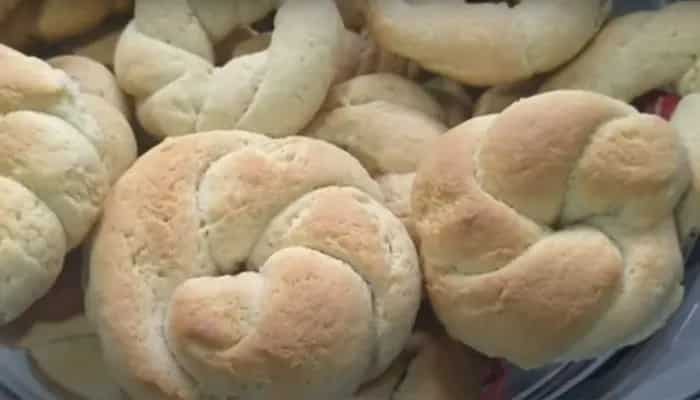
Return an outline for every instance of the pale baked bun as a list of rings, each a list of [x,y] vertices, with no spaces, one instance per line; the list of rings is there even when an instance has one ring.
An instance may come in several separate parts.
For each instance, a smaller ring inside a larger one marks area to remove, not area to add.
[[[577,89],[595,91],[628,102],[650,91],[668,84],[678,83],[683,93],[691,93],[693,88],[698,88],[697,82],[698,60],[700,53],[700,2],[690,1],[672,3],[660,10],[636,12],[619,17],[609,22],[586,49],[575,60],[544,82],[540,91],[547,91],[559,89]]]
[[[610,0],[560,0],[556,1],[524,0],[511,7],[506,2],[473,4],[460,0],[369,0],[368,23],[373,36],[382,47],[401,56],[414,60],[424,68],[469,85],[480,86],[490,86],[516,82],[540,73],[552,70],[573,58],[599,30],[609,14]]]
[[[99,26],[105,19],[115,14],[125,14],[131,11],[134,3],[130,0],[4,0],[0,6],[0,43],[13,47],[23,49],[37,42],[51,44],[89,31]]]
[[[680,236],[683,242],[686,253],[692,250],[692,246],[700,234],[700,92],[686,96],[681,100],[671,118],[671,123],[678,131],[688,152],[691,171],[691,183],[677,210],[677,218]]]
[[[0,324],[4,324],[14,319],[48,291],[61,269],[66,252],[81,243],[96,220],[109,187],[116,178],[123,166],[133,160],[113,149],[114,137],[134,136],[129,125],[117,110],[108,105],[93,107],[94,103],[65,72],[53,68],[42,60],[26,56],[8,47],[0,45],[0,63],[2,67],[0,78],[0,146],[2,153],[0,160],[0,213],[6,224],[0,248]]]
[[[446,116],[440,104],[419,85],[397,75],[383,73],[359,76],[332,88],[321,111],[310,125],[304,130],[305,134],[334,144],[354,155],[377,181],[384,193],[387,207],[403,221],[414,237],[410,206],[410,192],[414,172],[422,153],[438,136],[448,129],[444,123]]]
[[[275,16],[275,25],[270,46],[267,50],[234,59],[219,68],[214,66],[214,45],[237,27],[249,25],[279,6],[275,0],[234,2],[149,0],[136,0],[135,19],[126,28],[118,44],[115,56],[115,70],[119,82],[124,91],[136,98],[138,119],[148,133],[160,138],[216,129],[245,129],[275,137],[295,135],[311,120],[321,106],[336,72],[344,28],[334,2],[330,0],[290,0],[283,2]]]
[[[673,213],[690,184],[691,173],[683,140],[675,128],[657,116],[641,114],[625,103],[597,94],[579,91],[557,91],[518,101],[500,114],[474,118],[441,136],[420,164],[413,190],[412,207],[419,237],[428,294],[437,314],[451,336],[489,356],[504,358],[526,369],[557,361],[586,359],[643,340],[660,328],[679,305],[683,294],[683,263]]]
[[[212,398],[332,400],[353,394],[362,384],[379,376],[402,350],[411,333],[420,300],[421,281],[416,251],[402,223],[381,205],[381,194],[376,184],[353,156],[327,143],[304,137],[276,139],[241,131],[213,131],[166,140],[140,158],[117,183],[108,201],[92,246],[86,311],[97,328],[108,365],[122,387],[135,399],[199,399]]]

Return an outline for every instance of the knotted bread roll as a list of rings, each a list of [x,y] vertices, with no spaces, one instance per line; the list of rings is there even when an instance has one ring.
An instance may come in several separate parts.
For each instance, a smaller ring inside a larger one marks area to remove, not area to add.
[[[135,157],[135,148],[115,144],[133,142],[133,133],[122,115],[110,105],[100,103],[81,93],[77,85],[63,72],[38,59],[29,57],[0,44],[0,152],[0,215],[6,226],[1,232],[0,261],[0,325],[16,318],[49,289],[61,270],[66,252],[81,243],[97,218],[109,186]]]
[[[3,0],[0,4],[0,43],[13,47],[23,49],[38,41],[45,43],[55,43],[88,31],[97,27],[108,17],[115,14],[125,14],[131,11],[133,4],[132,0]]]
[[[582,359],[643,340],[660,327],[679,305],[682,297],[683,264],[673,213],[689,186],[690,174],[686,151],[678,131],[659,117],[641,114],[626,104],[598,94],[578,91],[558,91],[521,100],[500,114],[474,118],[440,137],[418,169],[413,194],[413,211],[420,240],[428,293],[436,312],[451,336],[489,356],[502,357],[524,368],[536,367],[549,362]]]
[[[607,18],[610,8],[610,0],[522,0],[516,5],[480,3],[467,5],[463,0],[369,0],[368,23],[373,35],[380,45],[390,51],[418,62],[422,67],[466,84],[477,86],[488,86],[510,83],[528,78],[536,74],[552,70],[574,57],[595,34]]]
[[[220,67],[213,66],[213,44],[229,35],[231,30],[259,19],[277,6],[277,0],[228,2],[208,0],[136,0],[135,5],[135,18],[126,28],[118,44],[115,59],[115,70],[122,88],[137,99],[138,117],[148,132],[159,137],[179,135],[208,130],[233,128],[249,130],[276,137],[296,134],[310,121],[321,105],[333,78],[339,61],[343,26],[335,4],[330,0],[289,0],[282,3],[275,17],[275,27],[270,47],[265,51],[237,58]]]
[[[92,244],[87,302],[88,317],[95,323],[107,361],[118,381],[134,399],[193,399],[216,398],[265,399],[337,399],[352,394],[363,383],[379,376],[402,350],[411,333],[420,300],[421,283],[416,251],[402,223],[380,204],[381,196],[377,185],[353,157],[329,143],[301,137],[275,139],[241,131],[217,131],[167,139],[140,158],[115,186]]]
[[[335,144],[355,156],[378,182],[385,198],[385,205],[404,222],[410,233],[415,237],[410,204],[410,192],[419,158],[427,146],[447,129],[444,123],[446,115],[440,104],[416,83],[396,75],[379,73],[359,76],[332,88],[321,111],[316,118],[304,131],[308,135]]]
[[[654,89],[670,84],[675,84],[681,93],[685,94],[700,90],[699,70],[700,42],[700,2],[685,1],[671,4],[660,10],[631,13],[614,19],[600,32],[592,43],[575,60],[546,80],[540,89],[541,92],[562,89],[577,89],[593,91],[628,102]]]

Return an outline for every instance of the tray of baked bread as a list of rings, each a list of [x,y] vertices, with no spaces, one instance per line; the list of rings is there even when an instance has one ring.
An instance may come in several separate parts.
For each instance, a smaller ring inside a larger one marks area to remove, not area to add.
[[[11,0],[0,3],[0,399],[175,400],[394,400],[694,399],[700,397],[700,354],[694,339],[700,330],[697,237],[700,232],[700,1],[522,0],[518,1],[396,0]]]

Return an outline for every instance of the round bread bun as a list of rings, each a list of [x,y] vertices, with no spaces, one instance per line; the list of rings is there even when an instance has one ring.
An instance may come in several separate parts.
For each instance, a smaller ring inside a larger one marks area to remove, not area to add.
[[[611,2],[607,0],[561,0],[557,1],[523,0],[511,7],[504,2],[471,4],[461,0],[369,0],[368,15],[368,24],[374,37],[382,47],[392,52],[415,61],[424,68],[469,85],[478,86],[490,86],[516,82],[556,68],[574,57],[598,31],[608,16]]]
[[[305,137],[276,139],[241,131],[214,131],[168,139],[141,157],[115,185],[92,243],[87,301],[87,313],[96,326],[110,370],[131,397],[141,399],[193,399],[224,398],[257,399],[336,399],[352,395],[360,385],[379,376],[400,353],[411,334],[421,297],[421,279],[415,248],[401,222],[381,205],[380,189],[356,159],[331,144]]]
[[[602,95],[580,91],[557,91],[520,100],[499,114],[472,119],[441,136],[419,166],[413,190],[412,208],[420,243],[427,290],[436,313],[451,336],[486,355],[506,359],[523,368],[538,367],[551,362],[586,359],[643,340],[660,328],[679,305],[683,294],[683,265],[674,213],[689,185],[691,174],[684,144],[676,129],[659,117],[639,113],[627,104]]]
[[[575,60],[546,80],[539,90],[543,92],[560,89],[577,89],[598,92],[628,102],[650,91],[668,84],[677,83],[683,93],[690,93],[695,88],[700,88],[697,84],[700,53],[700,2],[690,1],[672,3],[660,10],[631,13],[614,19],[599,33],[595,39]]]
[[[232,2],[225,1],[135,0],[135,17],[125,30],[118,44],[115,56],[115,71],[121,87],[137,100],[137,116],[147,132],[160,138],[216,129],[244,129],[276,137],[295,135],[311,120],[321,106],[337,70],[342,42],[343,25],[334,1],[328,0],[290,0],[282,2],[275,16],[275,27],[268,50],[233,59],[221,67],[214,66],[214,45],[225,38],[234,28],[247,25],[263,17],[278,6],[276,0]]]
[[[0,43],[16,48],[24,49],[38,42],[52,44],[89,31],[97,27],[106,19],[112,15],[129,13],[133,6],[133,1],[127,0],[3,0],[0,5]]]
[[[53,68],[42,60],[26,56],[8,47],[0,45],[0,144],[0,218],[5,222],[0,249],[0,325],[12,321],[49,290],[61,270],[65,254],[82,242],[98,216],[110,185],[135,157],[135,152],[114,144],[133,141],[133,132],[120,112],[106,102],[102,104],[81,92],[78,85],[63,71]]]
[[[321,111],[313,122],[304,130],[305,134],[337,145],[356,157],[380,185],[386,201],[385,205],[404,222],[410,233],[415,237],[411,215],[410,196],[414,173],[421,155],[426,147],[448,128],[444,123],[446,116],[440,104],[419,85],[409,80],[393,74],[378,73],[367,75],[361,75],[332,88]]]

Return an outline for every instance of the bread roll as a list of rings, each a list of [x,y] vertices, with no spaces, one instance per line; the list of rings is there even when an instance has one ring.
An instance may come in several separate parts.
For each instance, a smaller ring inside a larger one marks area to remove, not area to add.
[[[118,45],[115,57],[115,69],[121,88],[136,98],[138,118],[147,132],[160,138],[216,129],[246,129],[275,137],[295,135],[309,122],[322,104],[336,72],[343,29],[342,21],[332,0],[291,0],[283,2],[275,17],[275,27],[270,48],[265,51],[234,59],[222,67],[214,67],[213,45],[237,27],[247,25],[262,17],[278,5],[275,0],[238,2],[167,0],[137,0],[134,20],[127,26]]]
[[[0,213],[7,229],[3,230],[0,251],[0,325],[12,321],[48,291],[60,272],[65,254],[81,243],[97,218],[110,185],[135,157],[135,152],[121,153],[124,147],[112,148],[115,143],[133,141],[133,133],[123,116],[109,104],[101,104],[81,92],[78,85],[65,73],[36,58],[28,57],[10,48],[0,45],[0,64],[3,72],[0,76],[0,146],[3,153],[0,159]]]
[[[683,87],[683,93],[689,93],[694,84],[700,53],[700,3],[693,1],[684,1],[671,4],[660,10],[631,13],[610,21],[590,45],[572,62],[545,81],[540,90],[541,92],[561,89],[578,89],[598,92],[628,102],[652,90],[668,84],[677,83]]]
[[[88,315],[95,322],[110,369],[131,397],[141,399],[199,399],[212,398],[325,400],[343,398],[355,392],[360,385],[379,376],[402,350],[411,333],[420,300],[421,282],[416,251],[402,223],[381,205],[380,190],[360,164],[347,153],[327,143],[304,137],[276,139],[241,131],[215,131],[168,139],[141,157],[117,183],[105,207],[104,216],[92,243],[87,304]]]
[[[404,222],[410,233],[415,237],[410,207],[410,191],[416,166],[423,151],[439,135],[448,129],[442,121],[447,117],[439,103],[417,84],[399,76],[390,74],[372,74],[359,76],[332,88],[321,112],[305,131],[307,135],[333,143],[354,155],[378,182],[385,196],[387,207]]]
[[[412,207],[420,242],[427,289],[435,311],[451,336],[491,357],[501,357],[527,369],[553,362],[586,359],[642,340],[661,327],[679,305],[683,294],[683,263],[673,213],[689,186],[691,173],[684,144],[678,132],[660,117],[642,114],[622,102],[597,94],[579,91],[557,91],[518,101],[500,114],[472,119],[441,136],[419,166],[413,190]]]
[[[529,78],[536,74],[552,70],[573,58],[598,31],[608,16],[611,2],[606,0],[522,0],[516,5],[481,3],[477,4],[467,3],[461,0],[369,0],[368,24],[374,37],[383,48],[404,57],[414,60],[424,68],[469,85],[478,86],[490,86],[511,83]]]

